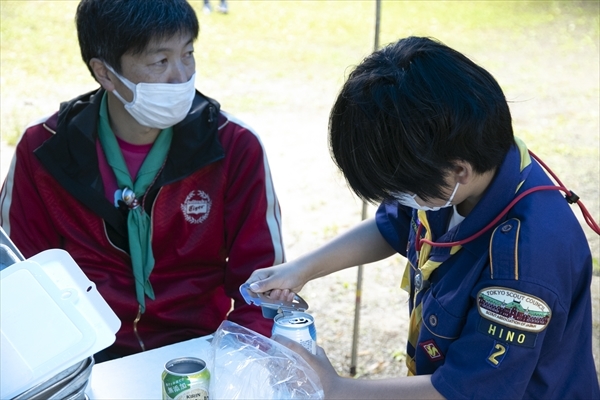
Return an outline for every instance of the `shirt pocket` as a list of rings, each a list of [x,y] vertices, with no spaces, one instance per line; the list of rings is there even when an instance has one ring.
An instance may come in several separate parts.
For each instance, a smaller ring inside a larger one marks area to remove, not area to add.
[[[458,338],[466,322],[466,316],[456,316],[447,311],[442,304],[433,294],[431,290],[424,296],[422,310],[423,326],[430,334],[437,338],[445,340],[452,341]]]
[[[416,369],[418,374],[431,374],[445,363],[445,357],[452,343],[456,341],[460,336],[466,321],[466,317],[458,317],[450,313],[444,308],[439,300],[429,291],[424,294],[422,305],[422,324],[420,328],[419,336],[415,347],[415,357]]]

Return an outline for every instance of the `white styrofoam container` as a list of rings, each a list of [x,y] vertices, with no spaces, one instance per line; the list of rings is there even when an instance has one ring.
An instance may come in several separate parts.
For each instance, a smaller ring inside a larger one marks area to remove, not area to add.
[[[1,283],[0,294],[0,383],[0,398],[11,398],[36,385],[49,379],[57,373],[109,346],[115,341],[115,335],[122,324],[97,290],[95,284],[90,281],[68,253],[59,249],[52,249],[40,253],[26,260],[11,265],[0,272]]]

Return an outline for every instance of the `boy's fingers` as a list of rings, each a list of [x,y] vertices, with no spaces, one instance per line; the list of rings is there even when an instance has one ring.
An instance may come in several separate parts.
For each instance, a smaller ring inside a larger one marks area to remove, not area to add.
[[[271,278],[270,280],[268,276],[264,276],[256,275],[256,280],[250,283],[249,288],[256,293],[263,293],[275,288],[270,284]]]
[[[303,346],[293,340],[283,336],[277,334],[272,336],[272,339],[285,346],[289,348],[295,352],[304,356],[307,355],[311,355]]]

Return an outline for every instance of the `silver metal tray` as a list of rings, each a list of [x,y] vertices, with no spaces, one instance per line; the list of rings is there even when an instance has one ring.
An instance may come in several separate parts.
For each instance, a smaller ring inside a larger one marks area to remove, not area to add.
[[[35,386],[15,397],[11,400],[81,400],[86,399],[85,391],[94,363],[94,358],[91,356],[86,359],[62,371],[50,379]]]

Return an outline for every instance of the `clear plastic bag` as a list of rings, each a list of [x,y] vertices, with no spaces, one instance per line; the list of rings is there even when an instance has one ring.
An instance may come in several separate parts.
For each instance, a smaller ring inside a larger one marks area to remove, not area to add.
[[[211,399],[324,399],[323,390],[318,375],[301,356],[284,346],[251,330],[229,321],[224,321],[214,335],[211,346],[212,350],[212,357],[210,364],[211,381],[209,390]]]

